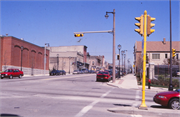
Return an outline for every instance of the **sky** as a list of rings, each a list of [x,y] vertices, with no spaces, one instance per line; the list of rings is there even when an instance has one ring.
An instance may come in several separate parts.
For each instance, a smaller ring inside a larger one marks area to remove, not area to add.
[[[111,12],[115,9],[115,42],[116,54],[120,53],[117,47],[119,44],[122,46],[121,50],[127,50],[126,55],[126,61],[128,58],[133,66],[133,47],[136,41],[142,41],[143,37],[133,30],[139,28],[134,24],[139,22],[135,20],[135,17],[140,17],[146,9],[148,15],[157,19],[151,23],[156,25],[151,29],[155,29],[155,32],[150,35],[147,39],[147,41],[162,41],[164,37],[168,42],[170,39],[170,11],[169,0],[150,0],[146,1],[136,0],[131,1],[129,0],[124,1],[122,0],[116,0],[112,1],[108,0],[101,1],[103,0],[86,0],[88,1],[80,0],[68,0],[64,1],[60,0],[51,1],[47,0],[43,1],[43,0],[36,1],[36,0],[29,1],[23,0],[18,1],[14,0],[0,0],[1,9],[0,16],[1,16],[0,29],[0,35],[6,35],[13,36],[18,38],[22,38],[26,41],[42,47],[47,43],[49,43],[51,47],[58,46],[85,45],[90,55],[94,56],[104,55],[107,62],[112,63],[113,39],[113,33],[94,33],[86,34],[82,37],[74,37],[74,32],[97,31],[104,31],[113,29],[113,14],[110,13],[108,19],[105,19],[106,11]],[[180,41],[179,34],[179,29],[180,25],[179,20],[180,16],[179,15],[180,7],[179,9],[180,1],[178,0],[171,0],[172,36],[172,41]],[[116,60],[116,64],[118,64],[118,60]],[[81,39],[80,43],[78,41]]]

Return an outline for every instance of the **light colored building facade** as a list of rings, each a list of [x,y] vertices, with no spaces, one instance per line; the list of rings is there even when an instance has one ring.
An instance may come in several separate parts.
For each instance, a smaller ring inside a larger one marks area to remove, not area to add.
[[[163,41],[148,41],[146,42],[147,46],[146,50],[148,61],[149,64],[156,65],[166,65],[168,64],[168,60],[170,57],[170,42],[165,40],[165,38],[164,37]],[[134,63],[135,71],[138,72],[139,72],[141,68],[142,70],[143,61],[142,46],[142,42],[140,41],[136,41],[134,48]],[[172,41],[172,48],[176,50],[176,55],[174,59],[175,60],[178,62],[179,62],[180,48],[180,41]]]
[[[89,65],[89,69],[92,70],[101,70],[107,68],[107,62],[106,64],[104,56],[90,56],[88,60]]]
[[[84,69],[82,68],[87,68],[87,69],[89,68],[89,64],[87,62],[87,58],[88,56],[87,51],[87,47],[83,45],[84,46],[67,46],[51,47],[47,47],[47,48],[50,52],[49,67],[50,71],[54,69],[63,70],[64,70],[68,73],[72,73],[75,70]]]

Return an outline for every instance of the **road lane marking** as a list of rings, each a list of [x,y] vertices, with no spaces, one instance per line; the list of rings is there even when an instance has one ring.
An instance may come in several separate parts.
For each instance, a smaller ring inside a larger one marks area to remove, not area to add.
[[[139,94],[140,92],[140,90],[136,90],[135,103],[131,106],[136,107],[138,106],[138,102],[140,98]]]
[[[74,116],[77,117],[81,117],[86,113],[92,108],[93,108],[93,106],[99,102],[101,98],[103,98],[109,94],[112,90],[110,90],[104,94],[98,99],[94,101],[88,105],[83,108],[79,113]]]
[[[142,117],[142,115],[131,115],[131,117]]]
[[[86,74],[84,75],[70,75],[69,77],[69,75],[65,77],[50,77],[52,78],[40,79],[43,80],[50,80],[61,79],[74,78],[87,76],[91,76],[95,74],[87,74],[89,75]]]

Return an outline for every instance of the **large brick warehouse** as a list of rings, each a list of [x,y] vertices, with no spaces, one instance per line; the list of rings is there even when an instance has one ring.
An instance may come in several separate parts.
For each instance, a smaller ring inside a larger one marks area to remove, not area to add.
[[[25,41],[23,39],[19,39],[11,36],[1,36],[0,39],[0,71],[4,71],[5,69],[12,68],[17,68],[21,70],[21,68],[24,73],[24,75],[30,75],[45,74],[43,73],[48,74],[49,72],[49,50],[46,49],[46,62],[44,65],[45,48],[44,47],[40,47],[38,46]],[[45,65],[46,64],[46,67]]]

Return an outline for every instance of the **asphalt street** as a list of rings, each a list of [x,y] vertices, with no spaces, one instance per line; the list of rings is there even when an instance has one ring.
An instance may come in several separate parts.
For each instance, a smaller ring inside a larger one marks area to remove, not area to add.
[[[0,115],[14,115],[18,117],[39,117],[43,116],[48,117],[92,117],[96,116],[101,117],[145,117],[151,116],[144,114],[126,113],[120,112],[122,113],[116,113],[108,111],[108,109],[113,108],[121,108],[136,107],[141,104],[141,90],[129,89],[125,89],[111,86],[107,85],[107,82],[96,82],[96,74],[81,74],[79,75],[52,76],[42,76],[26,77],[10,79],[1,79],[0,82],[1,91],[0,94]],[[150,91],[146,93],[146,102],[147,106],[152,107],[159,109],[166,110],[166,108],[161,107],[153,102],[153,96],[157,93]],[[157,115],[155,113],[153,116]]]

